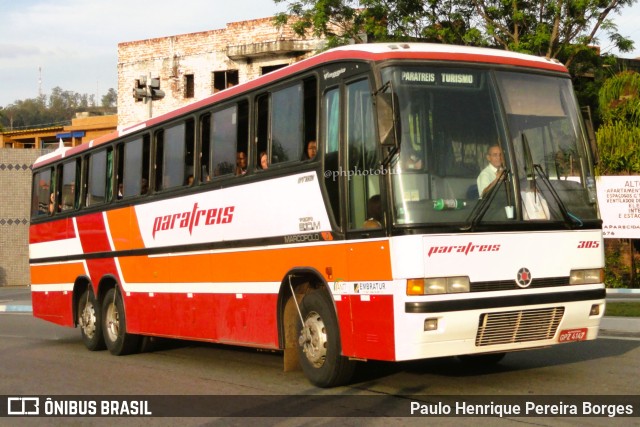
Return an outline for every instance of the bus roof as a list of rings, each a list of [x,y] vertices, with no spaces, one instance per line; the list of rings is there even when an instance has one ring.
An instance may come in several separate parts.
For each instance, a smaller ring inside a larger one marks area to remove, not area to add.
[[[34,169],[64,157],[68,157],[91,148],[111,141],[117,138],[146,128],[169,119],[188,113],[261,86],[293,74],[298,73],[322,64],[349,60],[376,61],[403,59],[481,63],[541,69],[558,72],[568,73],[567,69],[558,60],[519,53],[495,49],[442,44],[422,43],[377,43],[373,44],[359,44],[343,46],[332,49],[217,93],[195,102],[158,116],[100,137],[72,148],[60,149],[38,158],[34,163]]]

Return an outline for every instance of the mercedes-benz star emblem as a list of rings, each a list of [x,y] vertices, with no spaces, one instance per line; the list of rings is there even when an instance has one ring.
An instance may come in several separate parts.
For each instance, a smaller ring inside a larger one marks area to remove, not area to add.
[[[516,281],[517,285],[522,288],[526,288],[530,285],[532,281],[532,277],[531,273],[529,269],[523,267],[518,271]]]

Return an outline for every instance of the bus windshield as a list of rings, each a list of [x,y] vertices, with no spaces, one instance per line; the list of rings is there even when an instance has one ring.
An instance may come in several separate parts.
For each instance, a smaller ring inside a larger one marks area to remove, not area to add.
[[[486,205],[480,220],[489,223],[539,220],[568,222],[573,226],[583,226],[585,221],[597,219],[594,182],[585,142],[585,136],[569,78],[527,73],[466,68],[409,66],[393,66],[382,70],[383,83],[390,81],[398,100],[400,152],[392,169],[393,218],[396,225],[417,224],[458,225],[467,223],[481,204]]]

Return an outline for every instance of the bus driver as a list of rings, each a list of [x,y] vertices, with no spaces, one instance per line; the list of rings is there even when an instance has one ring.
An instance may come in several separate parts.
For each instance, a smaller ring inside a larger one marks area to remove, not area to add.
[[[501,148],[497,143],[489,147],[487,151],[486,157],[490,164],[481,171],[477,179],[477,184],[479,197],[482,198],[496,185],[504,169],[503,165],[504,161],[503,153]]]

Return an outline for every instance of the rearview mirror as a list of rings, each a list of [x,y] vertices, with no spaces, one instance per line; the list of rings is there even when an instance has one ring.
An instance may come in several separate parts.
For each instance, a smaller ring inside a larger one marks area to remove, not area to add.
[[[399,147],[400,143],[398,130],[399,126],[399,121],[397,118],[397,99],[392,89],[390,92],[378,91],[375,96],[377,111],[378,126],[380,142],[383,146],[390,147]]]

